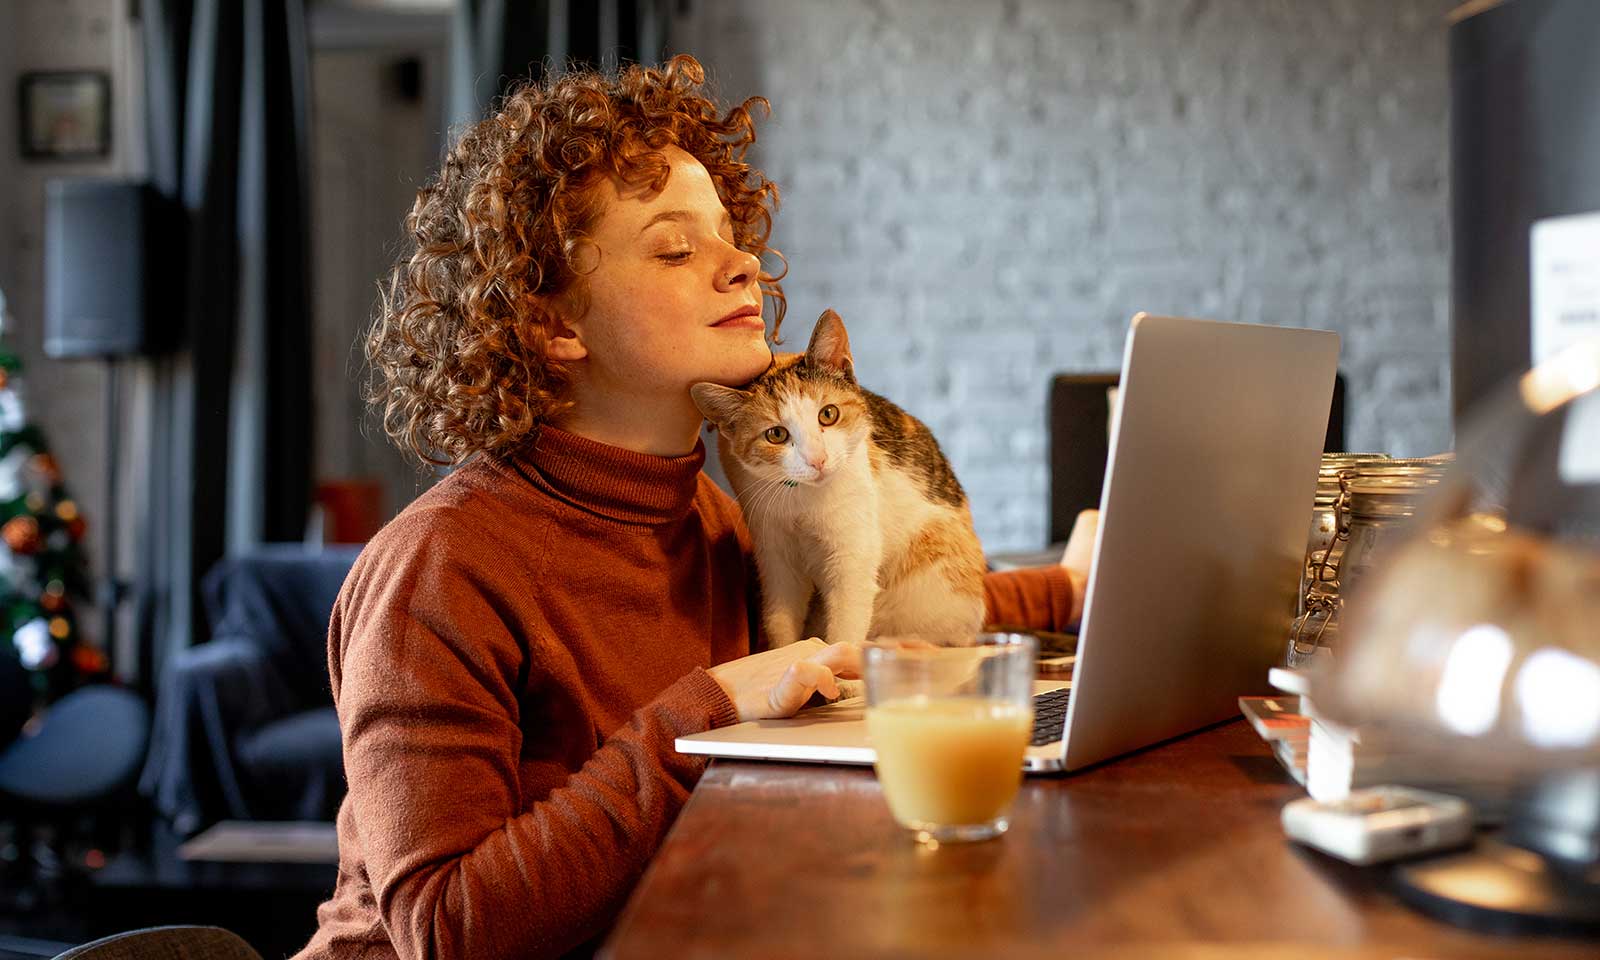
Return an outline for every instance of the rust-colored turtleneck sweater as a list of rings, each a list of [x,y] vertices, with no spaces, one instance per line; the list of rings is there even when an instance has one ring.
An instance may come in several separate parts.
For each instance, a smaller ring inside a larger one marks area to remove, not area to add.
[[[330,622],[330,668],[349,790],[338,817],[340,868],[335,893],[318,911],[319,928],[301,958],[525,958],[561,954],[603,934],[688,796],[705,762],[673,750],[675,737],[735,722],[734,706],[704,668],[750,653],[758,600],[748,538],[737,505],[701,472],[705,449],[675,459],[636,454],[547,427],[515,457],[475,459],[417,499],[364,549],[342,588]],[[1058,629],[1070,615],[1072,591],[1062,570],[1040,569],[988,577],[990,621]]]

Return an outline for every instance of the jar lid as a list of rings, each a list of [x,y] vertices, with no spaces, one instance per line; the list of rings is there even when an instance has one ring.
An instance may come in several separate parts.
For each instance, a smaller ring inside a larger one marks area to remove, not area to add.
[[[1382,477],[1364,477],[1353,480],[1349,486],[1349,509],[1352,517],[1377,518],[1394,518],[1411,516],[1433,487],[1436,479],[1419,475],[1398,475]]]
[[[1318,497],[1329,495],[1334,496],[1338,494],[1340,476],[1345,472],[1367,464],[1388,462],[1390,458],[1384,454],[1342,453],[1328,453],[1323,455],[1318,474]]]
[[[1407,459],[1396,459],[1351,465],[1339,472],[1340,483],[1348,486],[1360,480],[1387,478],[1418,478],[1435,481],[1443,477],[1447,471],[1447,464],[1419,458]]]

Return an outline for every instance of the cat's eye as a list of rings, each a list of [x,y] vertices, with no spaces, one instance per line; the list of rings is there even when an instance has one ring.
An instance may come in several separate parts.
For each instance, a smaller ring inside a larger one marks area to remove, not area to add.
[[[777,445],[785,443],[789,437],[788,431],[783,426],[774,426],[767,429],[764,434],[765,439],[770,443]]]
[[[840,412],[837,406],[829,403],[820,409],[818,417],[819,423],[823,426],[830,426],[838,422],[840,416]]]

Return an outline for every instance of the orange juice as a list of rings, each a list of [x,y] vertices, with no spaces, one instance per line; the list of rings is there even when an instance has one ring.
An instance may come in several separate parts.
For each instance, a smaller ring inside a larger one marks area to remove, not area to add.
[[[1032,706],[979,698],[916,696],[871,707],[866,712],[869,738],[877,756],[875,769],[893,816],[901,825],[914,829],[985,823],[1003,814],[1019,788],[1024,751],[1032,730]]]

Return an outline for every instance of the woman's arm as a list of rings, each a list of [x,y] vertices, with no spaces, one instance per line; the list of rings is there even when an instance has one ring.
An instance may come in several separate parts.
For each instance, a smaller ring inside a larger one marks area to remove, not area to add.
[[[703,761],[674,752],[673,738],[734,721],[734,707],[717,682],[701,669],[680,679],[609,736],[567,783],[529,806],[523,796],[518,771],[523,742],[516,687],[523,670],[523,648],[474,585],[431,583],[398,606],[380,594],[353,611],[343,630],[336,614],[334,635],[341,638],[335,667],[346,768],[358,845],[389,936],[401,957],[543,956],[560,954],[594,936],[615,913],[703,771]]]
[[[1082,615],[1082,586],[1072,571],[1059,565],[1050,567],[1036,567],[986,574],[984,581],[985,623],[987,628],[1009,628],[1027,630],[1065,631],[1075,624]]]
[[[1078,514],[1059,563],[1054,566],[988,574],[985,579],[986,623],[992,627],[1011,627],[1032,630],[1064,631],[1076,625],[1082,616],[1087,583],[1099,521],[1099,510],[1083,510]]]

